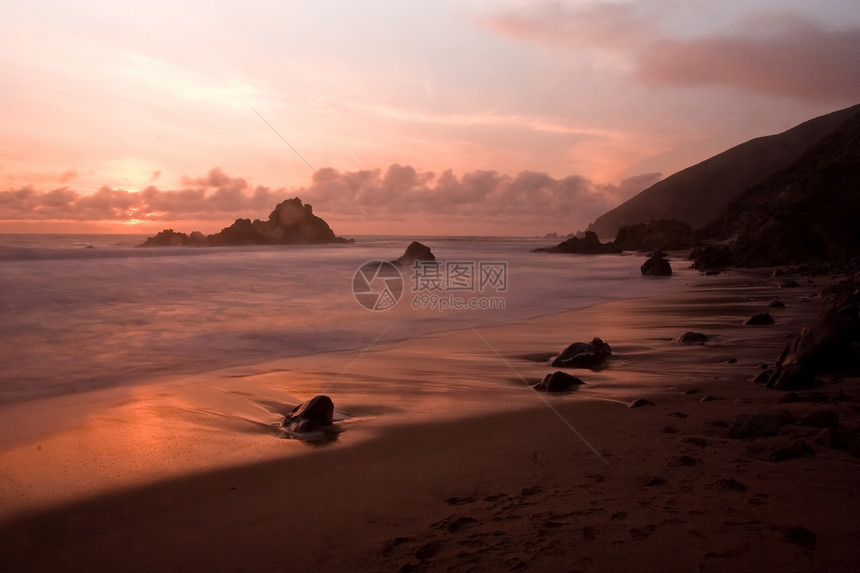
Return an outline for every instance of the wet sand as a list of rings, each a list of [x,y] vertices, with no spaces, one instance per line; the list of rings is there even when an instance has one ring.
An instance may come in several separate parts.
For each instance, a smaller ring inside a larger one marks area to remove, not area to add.
[[[629,571],[849,570],[857,560],[859,458],[815,443],[816,429],[790,425],[779,436],[729,440],[727,428],[738,414],[781,408],[799,417],[816,409],[833,409],[848,424],[857,417],[857,379],[824,380],[825,403],[776,404],[782,394],[750,382],[762,363],[772,363],[789,336],[820,309],[812,297],[821,284],[778,290],[771,280],[730,274],[717,277],[690,277],[690,288],[654,297],[615,302],[517,324],[430,336],[356,353],[287,360],[139,387],[98,398],[86,397],[71,413],[57,404],[58,431],[31,430],[9,438],[0,454],[0,567],[10,571],[73,570],[239,570],[267,567],[294,571],[397,570],[458,571],[536,570]],[[612,345],[614,358],[603,371],[570,370],[587,384],[566,395],[537,394],[526,385],[554,370],[544,360],[570,343],[596,336]],[[341,432],[333,443],[318,447],[276,437],[275,427],[283,409],[323,391],[335,399]],[[793,438],[805,438],[815,454],[779,462],[768,461],[763,453]],[[765,309],[773,297],[786,302],[787,309],[771,310],[777,324],[765,327],[742,326],[743,319]],[[712,337],[705,346],[681,346],[673,340],[690,329]],[[4,416],[5,424],[40,413],[22,406]],[[627,408],[633,398],[646,398],[656,405]]]

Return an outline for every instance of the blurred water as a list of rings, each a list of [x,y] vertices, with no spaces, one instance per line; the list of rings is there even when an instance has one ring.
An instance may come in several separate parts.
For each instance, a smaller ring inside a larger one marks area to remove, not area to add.
[[[0,404],[150,380],[160,377],[331,351],[363,348],[373,341],[386,342],[441,331],[520,321],[531,317],[593,305],[603,301],[642,295],[667,287],[667,281],[643,279],[638,272],[641,256],[574,256],[531,253],[531,249],[549,242],[517,238],[482,239],[473,246],[468,238],[421,238],[442,261],[505,262],[509,287],[502,293],[472,293],[476,296],[498,296],[504,301],[504,309],[452,311],[413,308],[409,269],[404,269],[405,291],[397,307],[384,312],[370,312],[358,304],[352,294],[353,274],[366,260],[390,260],[399,256],[412,238],[358,239],[355,245],[212,248],[132,248],[143,240],[140,236],[0,235]]]

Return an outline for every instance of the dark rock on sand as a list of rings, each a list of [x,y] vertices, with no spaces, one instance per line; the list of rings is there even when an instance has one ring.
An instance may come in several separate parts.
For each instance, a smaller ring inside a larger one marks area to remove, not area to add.
[[[698,247],[691,252],[689,259],[694,260],[692,267],[700,271],[717,270],[721,270],[733,264],[731,252],[728,247],[721,245],[709,245],[702,247]]]
[[[569,390],[585,383],[578,378],[561,371],[557,371],[547,375],[538,383],[533,387],[536,391],[560,392]]]
[[[572,344],[562,351],[552,362],[552,367],[577,368],[592,368],[602,365],[611,355],[611,350],[610,346],[599,338],[595,337],[590,343],[578,342]]]
[[[787,345],[777,361],[784,366],[796,364],[813,371],[828,370],[846,367],[858,368],[858,352],[857,345],[860,339],[860,292],[855,291],[850,294],[838,297],[832,306],[802,329],[800,334]]]
[[[772,316],[768,313],[760,313],[762,314],[757,314],[751,317],[744,322],[744,325],[771,325],[775,322]]]
[[[638,398],[628,403],[627,406],[629,408],[636,408],[646,406],[654,406],[654,403],[646,399]]]
[[[429,247],[414,240],[407,248],[404,254],[396,260],[392,261],[395,265],[403,267],[410,267],[417,261],[423,261],[432,262],[436,260],[436,258]]]
[[[836,428],[839,424],[839,416],[834,410],[817,410],[807,414],[800,420],[799,424],[802,426],[820,428]]]
[[[774,308],[781,309],[786,307],[786,305],[782,302],[778,300],[772,300],[768,305],[769,308]]]
[[[782,527],[782,533],[786,541],[794,545],[809,548],[815,547],[817,543],[816,535],[811,531],[804,527]]]
[[[778,462],[794,458],[814,455],[813,451],[805,441],[800,439],[796,439],[784,444],[776,446],[770,453],[768,457],[769,461]]]
[[[666,254],[661,251],[654,252],[641,266],[640,269],[641,274],[647,276],[671,276],[672,270],[669,261],[665,258]]]
[[[687,332],[680,336],[677,342],[681,344],[692,345],[701,345],[708,341],[709,337],[703,333],[691,332]]]
[[[815,377],[811,371],[797,364],[792,364],[781,369],[773,375],[767,383],[767,387],[776,389],[789,391],[806,389],[815,385],[816,381]]]
[[[288,431],[297,433],[302,432],[308,432],[320,429],[332,425],[334,408],[332,400],[327,396],[323,395],[319,395],[297,406],[287,414],[281,426]]]
[[[739,414],[729,429],[729,438],[735,439],[762,436],[776,435],[783,425],[796,423],[793,416],[788,410],[780,410],[776,411],[766,411],[750,414]]]

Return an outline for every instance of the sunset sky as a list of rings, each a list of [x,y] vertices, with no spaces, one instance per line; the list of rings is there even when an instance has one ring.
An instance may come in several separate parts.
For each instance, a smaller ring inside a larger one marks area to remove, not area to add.
[[[454,234],[529,235],[580,230],[597,216],[665,176],[751,138],[779,132],[814,116],[860,103],[860,11],[855,0],[794,0],[508,1],[498,0],[254,2],[149,1],[131,4],[103,1],[51,2],[34,0],[0,3],[0,232],[151,232],[167,227],[214,232],[237,217],[265,217],[278,200],[299,195],[341,235],[372,234],[352,207],[384,234]]]

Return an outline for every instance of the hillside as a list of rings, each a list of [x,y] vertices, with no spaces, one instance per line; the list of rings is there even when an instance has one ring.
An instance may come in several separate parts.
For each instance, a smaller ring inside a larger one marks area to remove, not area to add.
[[[587,228],[604,239],[613,239],[621,226],[649,222],[655,219],[673,219],[687,223],[694,229],[699,229],[719,215],[738,194],[784,169],[799,159],[812,146],[833,132],[860,111],[860,104],[810,120],[780,134],[753,139],[679,172],[655,184],[599,218]]]
[[[856,109],[853,117],[828,136],[810,148],[791,165],[745,191],[732,200],[720,216],[702,230],[701,238],[722,240],[733,238],[732,255],[735,263],[742,266],[767,266],[817,260],[843,262],[856,256],[860,248],[860,132],[860,109]]]

